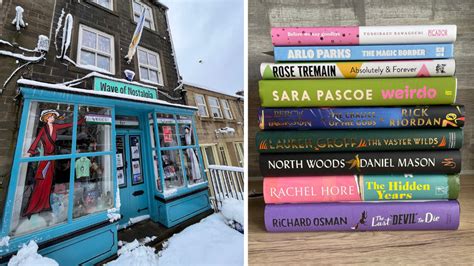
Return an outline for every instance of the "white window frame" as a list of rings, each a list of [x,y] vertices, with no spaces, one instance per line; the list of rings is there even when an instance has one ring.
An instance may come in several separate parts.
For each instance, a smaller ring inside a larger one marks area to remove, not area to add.
[[[141,1],[137,0],[133,0],[132,3],[132,17],[134,22],[137,23],[136,19],[135,21],[136,16],[136,14],[139,18],[141,14],[141,9],[140,11],[136,11],[134,8],[133,2],[134,2],[140,5],[143,9],[144,6],[146,10],[147,9],[150,15],[149,19],[145,14],[145,21],[147,20],[150,21],[151,28],[147,27],[145,22],[145,25],[143,26],[153,31],[157,31],[156,30],[154,19],[153,10],[150,6],[146,4]]]
[[[212,156],[213,154],[214,160],[216,165],[220,165],[220,159],[217,148],[218,144],[216,143],[212,144],[204,144],[200,145],[201,150],[203,157],[205,165],[205,172],[208,172],[208,167],[210,164],[208,158],[208,154],[206,150],[206,148],[211,148]]]
[[[231,159],[227,146],[227,143],[218,143],[217,147],[217,151],[219,156],[220,165],[224,165],[231,166],[233,165]],[[225,165],[224,162],[220,160],[222,159],[228,162]],[[223,156],[221,159],[221,155]],[[222,147],[222,151],[221,149]],[[222,153],[223,151],[223,155]]]
[[[225,118],[231,120],[233,120],[234,119],[232,111],[230,106],[230,102],[226,99],[220,99],[223,112]]]
[[[141,51],[146,53],[148,61],[149,61],[149,54],[154,55],[157,59],[157,67],[155,67],[149,64],[145,64],[140,62],[140,58],[138,54],[137,53],[138,61],[138,69],[140,80],[149,83],[157,85],[164,86],[163,75],[162,71],[161,70],[161,62],[160,55],[157,53],[148,49],[138,46],[137,49],[138,49],[138,53]],[[147,79],[141,77],[141,67],[145,68],[149,71],[155,71],[157,72],[158,82],[157,82]]]
[[[243,167],[244,161],[244,153],[243,142],[234,142],[234,147],[236,151],[237,158],[239,161],[239,166]]]
[[[99,3],[99,0],[92,0],[90,1],[98,5],[108,9],[112,11],[113,11],[113,1],[115,0],[108,0],[110,1],[109,6],[105,6]]]
[[[194,96],[196,105],[198,108],[198,112],[199,116],[202,117],[209,117],[209,113],[204,95],[195,93]],[[206,114],[204,115],[201,114],[201,109],[199,109],[199,107],[204,107]],[[199,103],[198,100],[198,98],[201,98],[203,102],[204,103]]]
[[[94,71],[101,72],[109,74],[115,74],[115,51],[114,46],[115,48],[114,36],[103,32],[93,28],[80,24],[79,27],[78,45],[77,52],[77,66],[86,69]],[[96,47],[95,49],[87,47],[82,47],[82,42],[83,30],[94,32],[96,34],[110,39],[110,54],[104,53],[106,52],[101,51],[97,48],[98,44],[98,37],[96,43]],[[95,53],[95,60],[97,65],[97,54],[104,56],[110,57],[110,71],[105,70],[100,68],[95,65],[85,65],[81,64],[81,60],[82,50],[85,50],[92,53]]]
[[[211,96],[207,96],[208,100],[208,103],[211,111],[212,117],[212,118],[216,118],[223,119],[223,114],[220,104],[221,106],[219,99],[216,97]],[[214,116],[213,108],[217,108],[219,111],[219,116]],[[211,104],[211,99],[215,99],[217,104],[219,104],[216,106]]]

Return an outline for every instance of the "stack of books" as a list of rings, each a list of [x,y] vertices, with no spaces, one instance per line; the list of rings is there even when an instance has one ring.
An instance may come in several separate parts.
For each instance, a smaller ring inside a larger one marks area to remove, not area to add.
[[[259,124],[262,131],[257,133],[256,143],[260,156],[260,169],[264,179],[265,221],[267,230],[271,232],[344,230],[348,231],[385,230],[453,230],[458,228],[460,211],[457,199],[460,187],[461,154],[459,150],[463,143],[464,107],[455,104],[457,85],[453,55],[453,43],[456,38],[456,25],[428,25],[422,26],[334,27],[300,28],[272,28],[272,37],[276,63],[262,63],[261,68],[262,80],[258,83],[262,107],[259,113]]]

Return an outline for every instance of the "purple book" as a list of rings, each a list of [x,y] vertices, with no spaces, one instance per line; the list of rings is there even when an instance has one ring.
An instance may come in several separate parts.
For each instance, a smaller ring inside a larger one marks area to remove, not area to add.
[[[267,231],[274,232],[324,231],[370,231],[401,230],[456,230],[459,225],[459,220],[460,212],[459,203],[455,200],[445,201],[407,202],[352,202],[330,203],[296,204],[274,204],[266,205],[265,210],[265,224]]]

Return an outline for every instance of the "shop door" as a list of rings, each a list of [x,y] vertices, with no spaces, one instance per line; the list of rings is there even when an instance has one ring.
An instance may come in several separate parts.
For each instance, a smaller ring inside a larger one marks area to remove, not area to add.
[[[149,214],[145,176],[144,170],[143,149],[143,137],[140,131],[136,130],[117,130],[116,139],[117,177],[120,192],[121,206],[120,210],[122,217],[119,223],[121,227],[126,226],[134,218]]]

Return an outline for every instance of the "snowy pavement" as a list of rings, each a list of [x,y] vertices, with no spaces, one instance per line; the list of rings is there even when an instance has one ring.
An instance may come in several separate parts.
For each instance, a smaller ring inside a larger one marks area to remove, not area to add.
[[[125,265],[129,266],[140,265],[199,265],[244,265],[244,235],[233,229],[228,226],[228,220],[220,213],[215,213],[170,238],[167,242],[166,248],[159,252],[159,257],[153,248],[144,246],[135,241],[124,245],[118,252],[119,256],[116,260],[107,264],[108,266]]]

